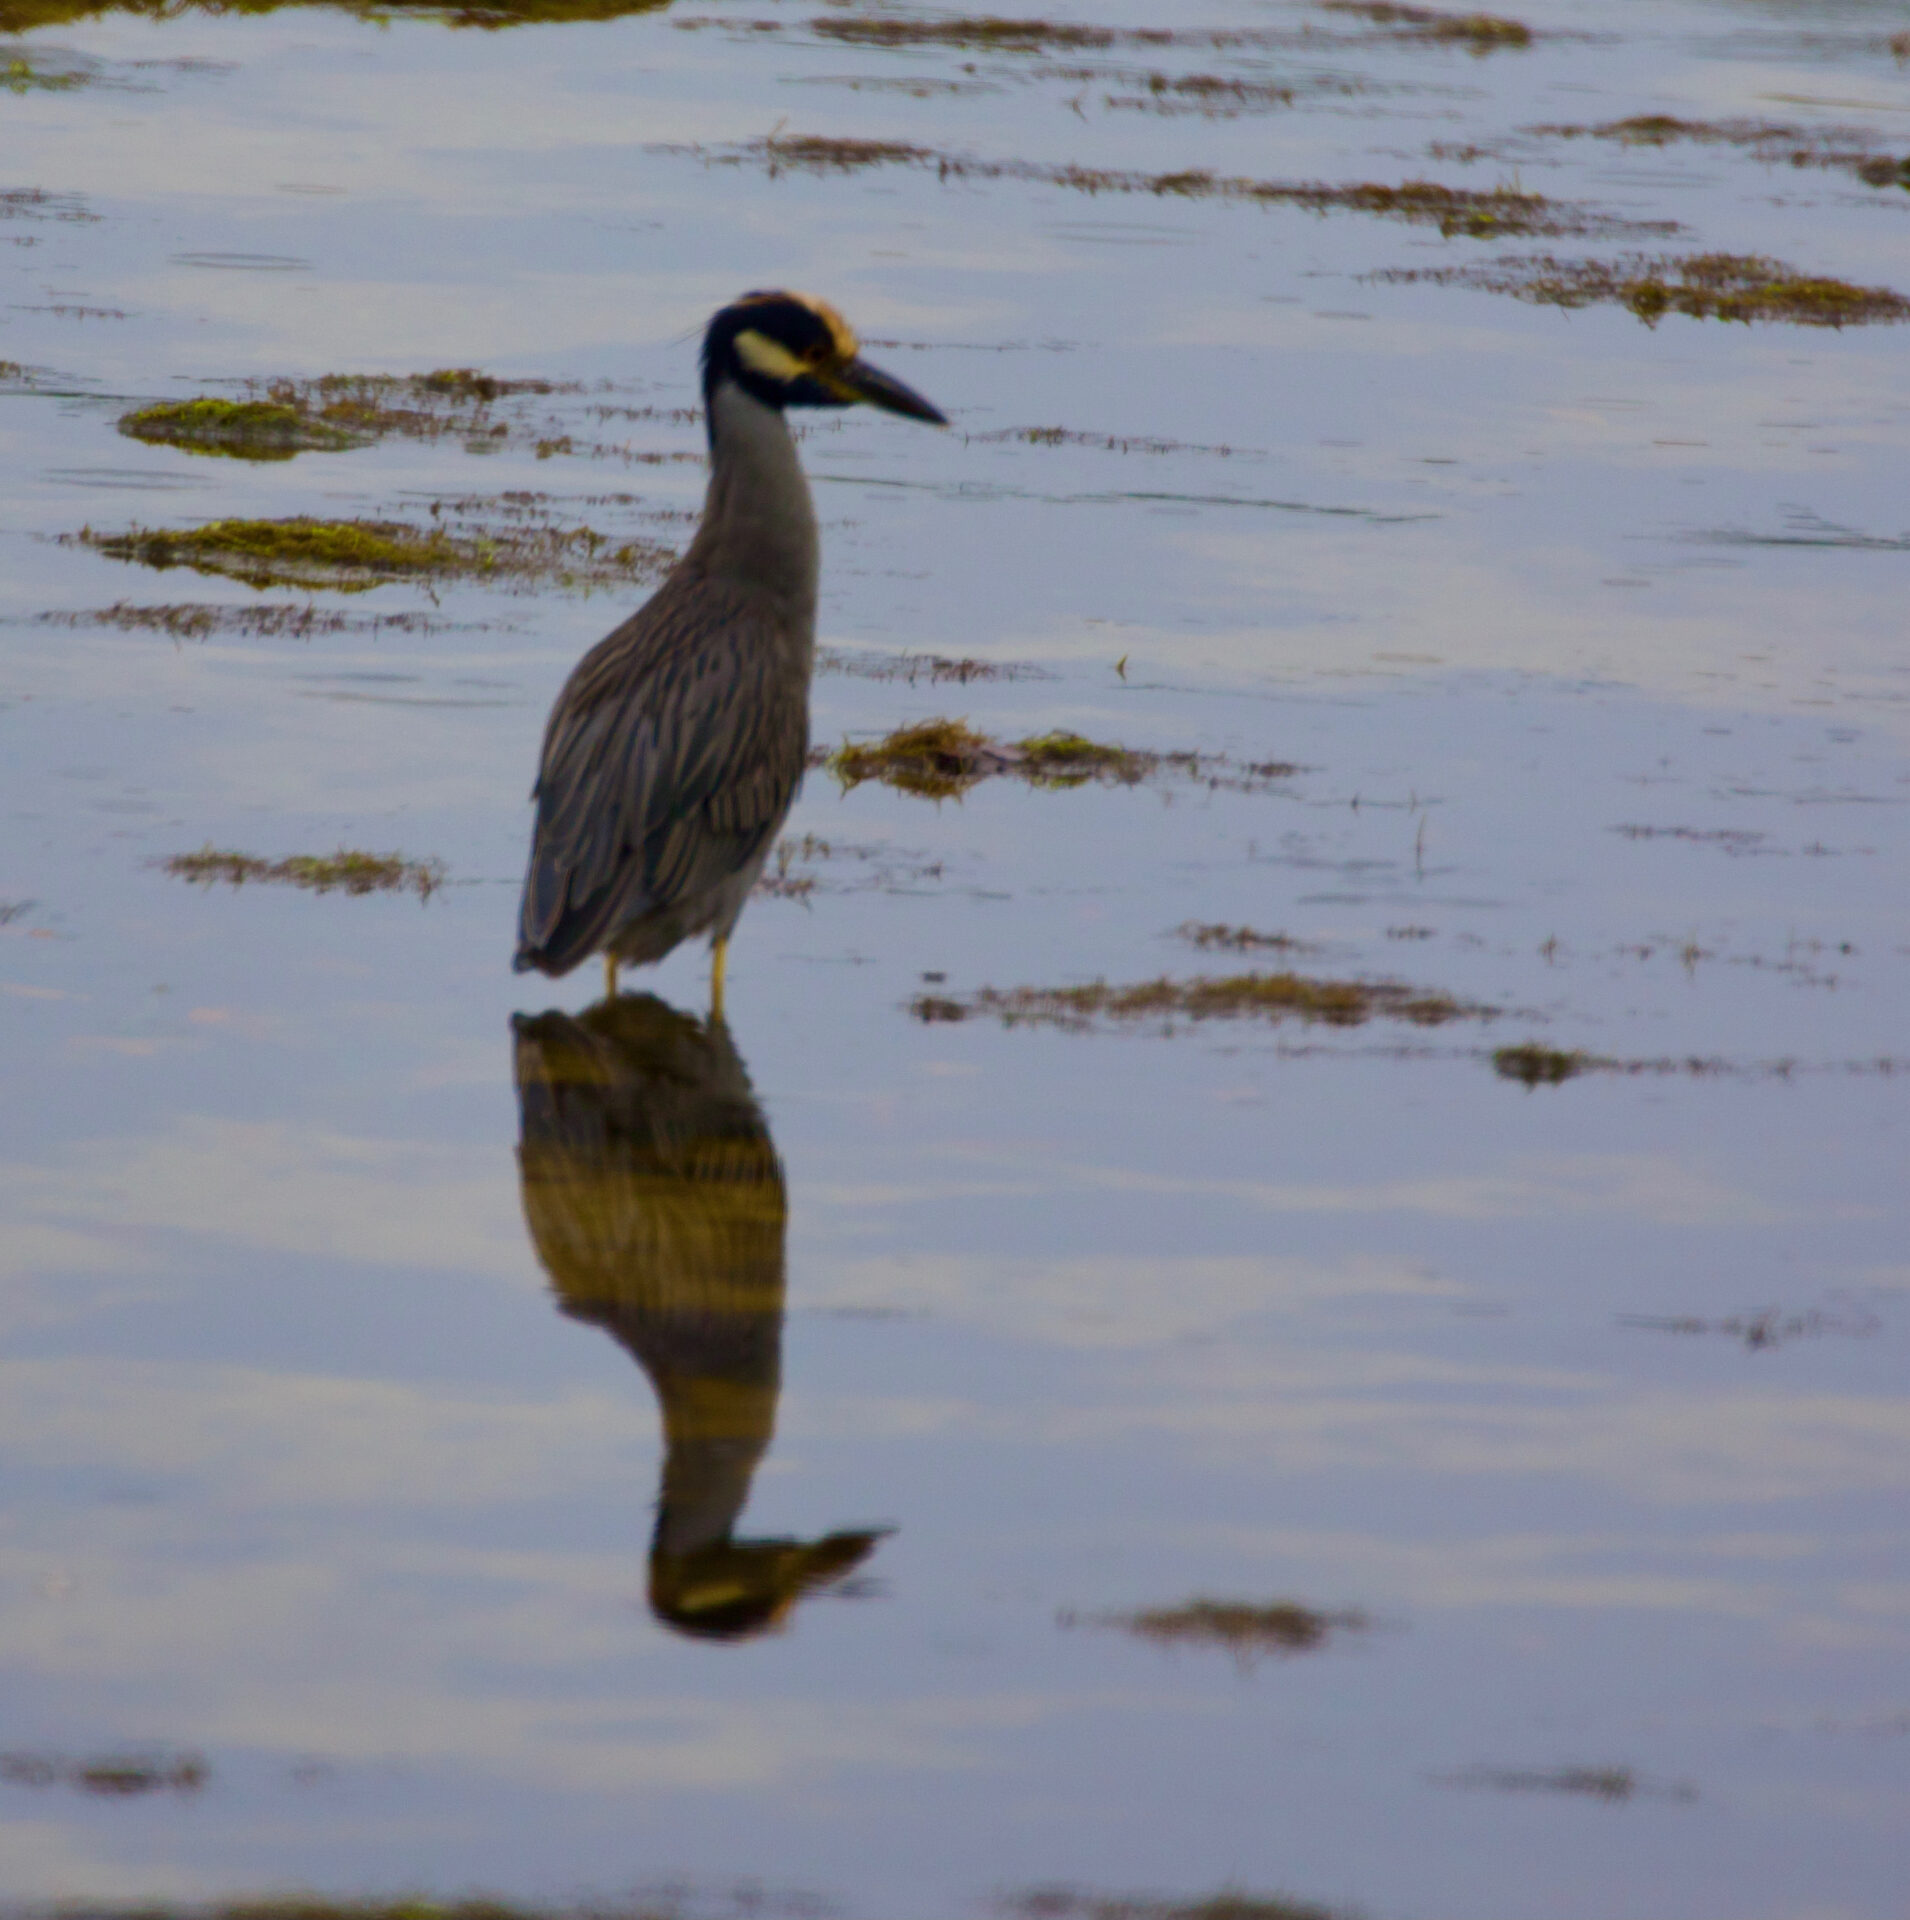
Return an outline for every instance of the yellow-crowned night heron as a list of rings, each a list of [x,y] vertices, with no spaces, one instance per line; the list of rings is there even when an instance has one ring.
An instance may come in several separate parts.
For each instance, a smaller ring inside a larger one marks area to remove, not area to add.
[[[712,468],[702,518],[692,543],[652,599],[583,657],[549,716],[534,796],[538,811],[522,905],[516,967],[561,976],[596,951],[605,954],[607,990],[615,994],[617,964],[655,962],[695,934],[712,936],[712,1007],[720,1013],[727,942],[793,800],[805,765],[820,548],[813,506],[784,416],[786,408],[867,403],[910,418],[946,425],[945,417],[926,400],[860,358],[855,335],[827,304],[791,291],[750,293],[715,314],[704,338],[701,373]]]
[[[740,1639],[781,1624],[802,1597],[842,1581],[875,1549],[881,1530],[840,1531],[817,1539],[737,1538],[734,1532],[774,1430],[779,1393],[787,1212],[782,1166],[745,1070],[722,1021],[696,1022],[648,994],[602,1001],[577,1019],[555,1012],[514,1021],[523,1205],[534,1243],[564,1313],[608,1331],[639,1363],[656,1389],[666,1443],[650,1562],[650,1605],[659,1621],[697,1638]]]

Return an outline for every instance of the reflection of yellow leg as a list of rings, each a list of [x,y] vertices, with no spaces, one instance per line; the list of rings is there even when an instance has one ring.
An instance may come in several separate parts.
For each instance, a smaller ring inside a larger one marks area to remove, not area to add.
[[[614,998],[618,992],[617,982],[618,964],[614,955],[606,950],[604,954],[605,988],[606,997]]]
[[[728,941],[726,936],[714,940],[711,976],[711,1020],[720,1022],[723,1018],[724,987]]]

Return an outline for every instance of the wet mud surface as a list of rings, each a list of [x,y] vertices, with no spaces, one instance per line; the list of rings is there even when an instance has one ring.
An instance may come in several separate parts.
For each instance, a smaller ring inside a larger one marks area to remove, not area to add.
[[[0,545],[0,1483],[0,1897],[91,1914],[703,1920],[1606,1920],[1677,1913],[1884,1920],[1900,1911],[1907,1752],[1910,694],[1906,340],[1910,59],[1900,8],[1864,0],[1615,0],[1518,8],[1117,0],[1016,16],[877,4],[175,5],[0,2]],[[721,1022],[700,943],[621,983],[509,971],[540,734],[568,671],[686,548],[701,504],[700,325],[746,287],[817,292],[954,424],[936,435],[858,409],[802,425],[825,556],[807,776],[732,942]]]

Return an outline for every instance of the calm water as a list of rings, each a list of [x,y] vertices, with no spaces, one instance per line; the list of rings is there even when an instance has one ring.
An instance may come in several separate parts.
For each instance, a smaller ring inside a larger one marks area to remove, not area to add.
[[[1099,5],[1066,20],[1252,30],[1240,44],[1026,49],[845,43],[776,0],[686,0],[643,16],[496,31],[329,12],[54,22],[17,42],[30,67],[85,83],[0,96],[10,202],[0,223],[4,584],[0,644],[0,1301],[0,1890],[18,1900],[478,1888],[545,1900],[674,1880],[720,1908],[740,1880],[871,1920],[948,1920],[1043,1883],[1188,1901],[1227,1885],[1391,1920],[1898,1915],[1910,1818],[1910,1402],[1905,1402],[1910,543],[1904,331],[1662,322],[1369,275],[1528,252],[1729,251],[1910,290],[1910,194],[1720,143],[1642,147],[1518,134],[1645,113],[1858,131],[1871,151],[1910,153],[1900,5],[1611,0],[1521,8],[1550,38],[1483,57],[1287,4]],[[536,491],[560,522],[680,541],[700,469],[588,452],[696,453],[695,423],[592,412],[689,405],[696,330],[739,289],[787,283],[829,296],[959,430],[848,416],[805,439],[826,535],[823,641],[843,658],[934,652],[1043,671],[960,685],[821,675],[819,743],[934,715],[1299,766],[1270,790],[987,784],[948,805],[813,774],[789,826],[813,891],[755,902],[732,950],[728,1035],[707,1032],[701,949],[627,983],[662,995],[574,1025],[600,981],[515,979],[507,969],[541,719],[573,659],[642,594],[395,585],[311,596],[117,562],[58,535],[291,513],[425,520],[430,502]],[[115,433],[127,408],[255,379],[461,367],[582,384],[525,404],[572,452],[408,439],[268,464],[202,457]],[[1045,166],[1521,187],[1684,231],[1669,238],[1481,240],[1375,218],[891,167],[809,173],[723,160],[777,127]],[[1503,1013],[1444,1026],[923,1024],[911,997],[1223,973],[1254,964],[1442,989]],[[445,862],[431,900],[187,887],[159,863],[207,843],[273,858],[352,845]],[[1201,1597],[1363,1615],[1312,1650],[1253,1658],[1124,1632],[1117,1618]],[[262,600],[428,624],[193,638],[41,614]],[[777,1603],[780,1632],[697,1639],[659,1617],[696,1551],[695,1575]],[[1491,1049],[1522,1040],[1655,1068],[1526,1088],[1492,1070]],[[203,1759],[198,1789],[88,1793],[72,1767],[130,1754]],[[1293,88],[1232,117],[1154,111],[1153,73]],[[1190,920],[1284,932],[1302,955],[1197,952],[1174,934]]]

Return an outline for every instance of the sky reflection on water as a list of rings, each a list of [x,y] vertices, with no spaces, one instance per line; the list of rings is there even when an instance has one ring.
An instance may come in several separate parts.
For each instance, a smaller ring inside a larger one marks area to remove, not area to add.
[[[1217,3],[1204,22],[1315,35],[1273,47],[1047,55],[846,47],[769,1],[496,33],[295,8],[256,18],[74,19],[18,43],[99,83],[8,97],[12,172],[97,218],[9,217],[0,460],[7,565],[0,647],[0,1012],[14,1097],[0,1118],[0,1647],[11,1752],[204,1754],[203,1788],[116,1799],[0,1777],[0,1889],[20,1899],[483,1886],[528,1897],[754,1876],[863,1914],[941,1920],[1038,1883],[1193,1897],[1226,1884],[1403,1916],[1882,1915],[1900,1900],[1910,1418],[1904,1402],[1905,568],[1902,333],[1661,322],[1364,277],[1511,249],[1370,219],[889,173],[767,177],[679,150],[816,130],[1058,164],[1524,187],[1687,228],[1675,247],[1751,251],[1901,289],[1909,197],[1722,147],[1634,150],[1575,140],[1464,164],[1427,147],[1650,111],[1863,127],[1903,148],[1910,94],[1891,5],[1541,5],[1529,52],[1417,47],[1296,7]],[[985,784],[943,807],[813,774],[789,826],[812,891],[752,903],[732,951],[728,1035],[706,1032],[701,951],[644,976],[657,1033],[708,1069],[754,1173],[743,1246],[620,1137],[598,1198],[629,1246],[680,1204],[677,1254],[601,1255],[599,1300],[524,1198],[536,1157],[515,1074],[528,1039],[642,1020],[588,1011],[596,972],[530,988],[507,971],[539,723],[570,664],[635,595],[394,585],[318,603],[428,624],[206,637],[36,617],[130,604],[260,605],[236,582],[118,563],[57,535],[241,515],[427,518],[430,500],[527,493],[614,536],[681,539],[697,468],[408,438],[255,466],[119,436],[122,411],[246,378],[472,367],[585,383],[549,404],[581,441],[694,453],[697,424],[591,413],[688,404],[697,328],[743,286],[813,287],[958,420],[944,437],[857,417],[803,441],[824,525],[826,646],[1041,664],[1050,677],[943,684],[826,672],[815,689],[819,744],[943,713],[1010,740],[1041,730],[1300,765],[1274,792]],[[1438,1028],[1214,1022],[1072,1032],[911,1018],[914,996],[1241,971],[1175,936],[1191,920],[1287,933],[1302,973],[1407,980],[1499,1010]],[[778,1339],[702,1328],[724,1488],[699,1510],[696,1579],[760,1580],[779,1631],[699,1641],[652,1614],[672,1392],[644,1295],[675,1273],[753,1271]],[[157,863],[207,843],[275,858],[354,845],[447,863],[430,901],[184,886]],[[1267,1662],[1064,1624],[1206,1597],[1359,1612],[1371,1629]],[[1105,106],[1145,67],[1361,82],[1220,120]],[[1529,1091],[1493,1073],[1492,1049],[1528,1039],[1622,1065]],[[1633,1798],[1516,1785],[1630,1768]],[[980,436],[1051,426],[1170,450]],[[1068,17],[1153,25],[1131,0]]]

